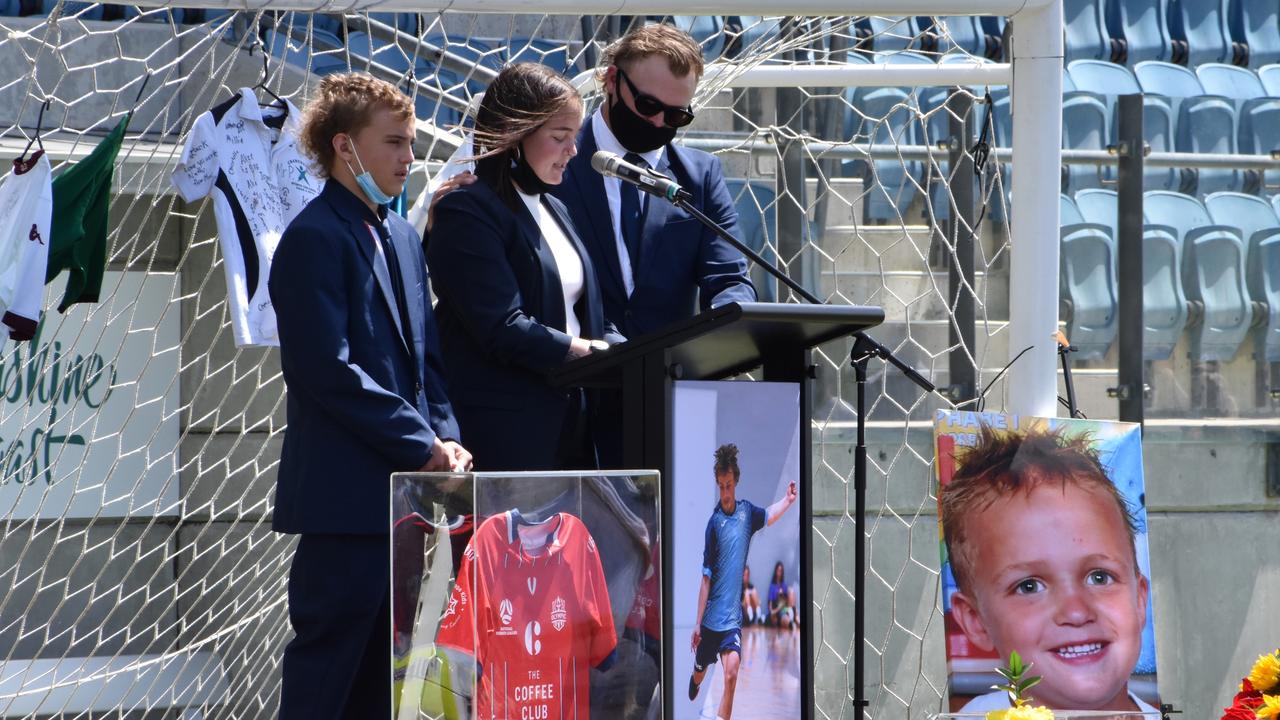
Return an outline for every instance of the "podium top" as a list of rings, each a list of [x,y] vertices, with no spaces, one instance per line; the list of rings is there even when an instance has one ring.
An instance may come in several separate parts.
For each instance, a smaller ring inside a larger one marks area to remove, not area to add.
[[[768,303],[730,303],[697,315],[683,322],[566,364],[550,376],[556,386],[621,386],[622,368],[655,353],[669,352],[669,362],[681,366],[683,379],[698,380],[722,379],[761,366],[767,358],[812,347],[884,322],[884,312],[881,308],[865,306]]]

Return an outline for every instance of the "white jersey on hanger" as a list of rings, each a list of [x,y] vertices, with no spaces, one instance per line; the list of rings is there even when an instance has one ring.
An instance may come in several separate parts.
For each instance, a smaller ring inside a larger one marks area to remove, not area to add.
[[[40,318],[48,257],[52,203],[51,166],[43,150],[39,150],[26,160],[13,160],[13,171],[0,186],[0,215],[5,221],[0,228],[0,309],[3,313],[2,323],[10,328],[10,338],[27,341],[33,337]]]
[[[300,153],[297,143],[301,112],[285,99],[286,108],[260,106],[253,89],[241,88],[237,96],[199,116],[188,134],[180,160],[171,177],[173,185],[188,203],[211,195],[228,285],[229,312],[236,345],[279,345],[275,316],[267,290],[271,259],[282,234],[297,213],[321,191],[324,182],[314,174],[310,159]],[[286,114],[278,130],[264,121],[279,117]]]

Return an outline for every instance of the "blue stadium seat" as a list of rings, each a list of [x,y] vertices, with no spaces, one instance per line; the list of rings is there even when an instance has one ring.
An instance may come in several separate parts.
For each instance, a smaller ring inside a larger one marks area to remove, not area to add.
[[[1252,300],[1267,306],[1267,321],[1255,330],[1256,358],[1271,362],[1280,362],[1280,220],[1271,204],[1259,197],[1240,193],[1222,192],[1206,197],[1205,205],[1213,221],[1219,224],[1238,228],[1246,244],[1247,287]]]
[[[845,94],[850,107],[846,108],[844,121],[845,137],[865,138],[874,145],[917,145],[922,131],[915,109],[918,101],[916,92],[908,88],[888,87],[860,87],[847,90]],[[922,182],[924,174],[923,164],[915,161],[880,160],[873,163],[857,160],[844,163],[851,173],[863,177],[866,193],[863,204],[864,221],[879,224],[899,219],[915,197],[917,184]],[[874,62],[881,63],[934,65],[928,57],[913,52],[875,53]]]
[[[1225,225],[1214,224],[1203,204],[1195,198],[1184,194],[1164,191],[1151,191],[1144,195],[1144,213],[1149,222],[1174,228],[1182,250],[1182,277],[1184,291],[1188,300],[1200,302],[1203,306],[1201,322],[1191,329],[1190,355],[1194,360],[1227,362],[1233,359],[1247,334],[1252,318],[1245,271],[1245,246],[1239,230]]]
[[[920,138],[921,143],[935,147],[950,136],[949,115],[946,111],[934,111],[945,103],[951,92],[950,88],[934,87],[921,90],[920,105],[923,112],[931,113],[923,129],[925,134]],[[939,171],[929,177],[931,205],[924,210],[926,219],[945,221],[950,219],[951,204],[946,189],[945,179],[950,173],[948,154],[942,150],[935,154]],[[1011,140],[1011,121],[1007,87],[997,86],[991,88],[996,123],[992,130],[991,147],[1007,147]],[[1003,203],[993,193],[985,217],[986,221],[1003,222],[1006,216],[1007,201]],[[941,64],[981,64],[988,61],[984,58],[952,53],[939,59]],[[974,132],[980,132],[985,118],[985,106],[974,102]],[[1001,187],[1007,192],[1009,188],[1010,169],[1007,163],[999,167],[1002,177]],[[983,97],[986,88],[975,86],[966,89],[978,99]],[[995,166],[994,161],[988,168],[988,174]],[[984,178],[989,184],[995,180]]]
[[[1167,0],[1115,0],[1107,4],[1106,21],[1111,37],[1121,41],[1121,52],[1124,62],[1131,67],[1140,62],[1151,60],[1169,60],[1171,51],[1167,17]]]
[[[766,18],[762,16],[733,16],[739,29],[736,37],[726,42],[733,47],[729,48],[731,56],[736,57],[748,48],[758,45],[763,46],[777,40],[780,34],[780,24],[778,18]]]
[[[1169,9],[1170,34],[1172,39],[1185,43],[1186,58],[1179,58],[1189,66],[1193,67],[1209,62],[1230,62],[1233,56],[1232,43],[1227,21],[1227,0],[1170,0]]]
[[[980,25],[985,35],[986,49],[985,55],[989,59],[1000,61],[1004,58],[1004,35],[1007,24],[1007,18],[1000,16],[980,16]]]
[[[1095,93],[1101,97],[1107,108],[1108,126],[1108,144],[1116,143],[1118,127],[1118,95],[1144,93],[1132,71],[1121,65],[1099,60],[1077,60],[1068,64],[1068,72],[1077,90]],[[1170,152],[1175,150],[1172,119],[1168,101],[1147,95],[1144,99],[1144,138],[1154,152]],[[1172,169],[1147,166],[1144,170],[1144,187],[1151,189],[1168,189],[1177,187],[1179,183],[1178,174]]]
[[[1109,60],[1112,54],[1111,43],[1106,27],[1103,8],[1105,4],[1097,0],[1063,0],[1065,43],[1065,61],[1084,59]],[[1114,3],[1119,0],[1109,0]]]
[[[1069,82],[1069,76],[1064,78],[1064,86],[1062,116],[1063,148],[1078,150],[1103,150],[1110,142],[1110,117],[1103,97],[1093,92],[1077,90]],[[1104,176],[1114,174],[1109,167],[1097,167],[1089,165],[1067,165],[1067,191],[1074,192],[1085,188],[1100,187]]]
[[[21,15],[21,4],[20,0],[2,0],[0,3],[0,15],[16,17]]]
[[[1060,297],[1070,304],[1067,334],[1083,359],[1102,359],[1115,338],[1118,317],[1117,308],[1115,243],[1106,224],[1085,223],[1079,210],[1069,196],[1062,195],[1060,201]]]
[[[1157,61],[1137,63],[1135,74],[1145,92],[1161,96],[1157,101],[1167,98],[1167,107],[1161,108],[1173,133],[1175,148],[1180,152],[1233,154],[1237,152],[1237,118],[1235,104],[1226,98],[1206,94],[1196,74],[1184,67]],[[1181,189],[1202,194],[1224,190],[1240,190],[1243,185],[1242,174],[1235,169],[1217,168],[1202,168],[1197,171],[1184,170]]]
[[[1100,224],[1107,226],[1113,239],[1117,236],[1117,210],[1118,200],[1116,191],[1102,188],[1092,188],[1079,191],[1075,195],[1074,202],[1085,222]]]
[[[1267,98],[1265,89],[1255,73],[1245,68],[1224,64],[1211,63],[1198,66],[1196,73],[1208,94],[1223,96],[1232,100],[1236,106],[1238,121],[1237,132],[1239,152],[1246,154],[1268,154],[1275,149],[1280,149],[1280,99]],[[1254,171],[1245,171],[1244,190],[1253,192],[1260,191],[1262,184],[1260,174]]]
[[[720,57],[725,47],[724,19],[719,16],[670,16],[672,24],[691,35],[700,45],[704,59],[711,61]]]
[[[343,53],[337,52],[322,54],[312,54],[313,50],[319,52],[329,47],[343,48],[343,43],[337,36],[318,29],[313,30],[313,45],[309,48],[305,43],[291,39],[287,33],[269,29],[264,35],[264,43],[272,55],[298,67],[305,68],[316,74],[321,75],[346,71],[348,67],[347,60]]]
[[[1259,68],[1272,63],[1280,62],[1280,6],[1268,0],[1231,0],[1229,7],[1229,24],[1234,40],[1248,48],[1248,67]]]
[[[936,38],[934,49],[939,53],[953,52],[958,49],[970,55],[985,57],[986,51],[986,35],[977,16],[942,16],[937,18],[917,17],[917,27],[930,31]]]
[[[768,261],[776,263],[776,254],[770,246],[770,240],[776,242],[776,192],[771,182],[758,179],[726,178],[726,184],[735,204],[738,215],[738,230],[744,243]],[[753,266],[751,274],[761,301],[771,302],[776,300],[776,281],[764,271]]]
[[[856,24],[860,34],[870,38],[869,48],[877,53],[883,53],[906,50],[918,45],[921,32],[914,16],[902,17],[889,17],[869,16],[858,20]]]
[[[367,63],[372,63],[403,76],[414,66],[412,60],[401,47],[394,43],[377,40],[362,32],[349,32],[346,45],[350,53],[352,66],[357,69],[364,69]]]
[[[512,37],[507,49],[506,63],[511,64],[523,62],[533,62],[545,65],[562,74],[571,75],[574,71],[574,67],[570,60],[568,44],[539,38],[519,37]]]
[[[1259,78],[1264,87],[1268,97],[1276,98],[1280,98],[1280,64],[1271,64],[1259,68],[1257,71]]]

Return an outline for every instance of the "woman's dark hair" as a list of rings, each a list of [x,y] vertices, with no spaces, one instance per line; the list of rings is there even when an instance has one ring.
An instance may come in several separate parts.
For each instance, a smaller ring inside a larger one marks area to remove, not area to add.
[[[776,583],[785,584],[785,569],[783,563],[780,561],[776,563],[771,580],[771,583]]]
[[[520,202],[511,181],[511,163],[516,159],[521,141],[531,134],[574,101],[581,102],[580,94],[568,80],[546,66],[534,63],[518,63],[504,68],[488,87],[478,109],[473,132],[477,176],[489,184],[509,208],[516,209]]]

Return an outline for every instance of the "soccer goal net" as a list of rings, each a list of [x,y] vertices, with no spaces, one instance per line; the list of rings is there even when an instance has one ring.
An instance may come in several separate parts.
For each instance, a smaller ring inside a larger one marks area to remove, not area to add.
[[[872,334],[951,396],[926,395],[891,368],[871,364],[867,598],[853,597],[853,380],[845,340],[816,352],[813,597],[801,598],[800,624],[815,640],[816,717],[856,717],[852,669],[854,604],[865,602],[868,715],[917,718],[942,709],[945,685],[929,422],[934,411],[976,397],[1021,346],[1010,289],[1012,265],[1010,43],[1001,6],[992,17],[806,17],[330,12],[124,6],[59,0],[0,0],[0,139],[7,160],[44,155],[52,181],[49,275],[38,324],[29,340],[9,339],[0,355],[0,508],[0,717],[274,717],[282,652],[290,636],[285,583],[294,541],[270,530],[274,474],[285,429],[284,388],[276,349],[238,343],[236,277],[252,271],[230,261],[212,200],[175,192],[173,170],[199,152],[190,135],[200,116],[247,90],[265,103],[278,96],[301,108],[322,75],[354,68],[392,81],[415,99],[417,163],[402,208],[457,146],[467,105],[507,62],[539,61],[578,79],[591,109],[602,95],[591,77],[603,47],[635,23],[673,21],[699,40],[710,69],[696,97],[697,118],[680,140],[721,158],[745,242],[827,302],[883,306],[887,321]],[[761,300],[796,302],[793,294],[756,269]],[[8,164],[4,192],[21,192],[25,173]],[[274,201],[265,188],[246,214]],[[1057,286],[1055,270],[1033,282]],[[999,409],[1002,385],[987,400]]]

